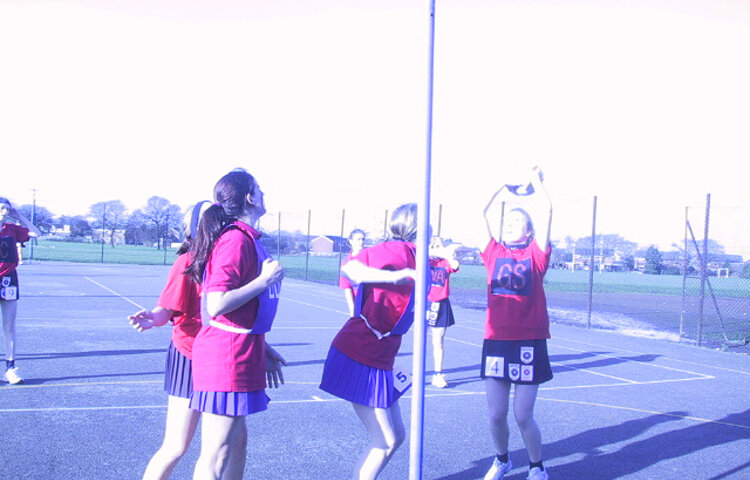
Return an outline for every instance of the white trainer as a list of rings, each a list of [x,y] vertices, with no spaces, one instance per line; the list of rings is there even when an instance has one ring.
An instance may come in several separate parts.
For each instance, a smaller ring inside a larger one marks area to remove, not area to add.
[[[431,384],[436,387],[439,388],[443,388],[447,387],[447,382],[443,373],[435,373],[432,378]]]
[[[549,476],[545,470],[541,470],[538,466],[530,469],[526,480],[548,480]]]
[[[23,379],[18,375],[17,370],[18,372],[18,367],[12,367],[14,368],[7,369],[5,373],[5,379],[11,384],[19,384],[23,383]]]
[[[484,477],[484,480],[503,480],[505,473],[509,472],[512,468],[512,463],[510,460],[506,463],[501,462],[496,456],[493,460],[492,465]]]

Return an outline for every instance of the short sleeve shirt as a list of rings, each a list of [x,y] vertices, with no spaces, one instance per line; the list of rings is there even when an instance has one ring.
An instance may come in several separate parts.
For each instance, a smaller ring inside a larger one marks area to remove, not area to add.
[[[549,245],[544,253],[533,240],[526,248],[511,249],[492,239],[482,254],[483,260],[488,274],[487,279],[488,307],[484,338],[498,340],[521,340],[550,338],[546,299],[543,287],[543,279],[548,267],[551,250]]]
[[[185,270],[192,260],[191,254],[187,253],[179,256],[173,264],[169,272],[166,285],[156,305],[174,311],[172,322],[174,326],[172,334],[172,341],[176,349],[188,358],[192,358],[192,348],[194,340],[201,327],[200,298],[200,285],[194,282],[191,276],[185,274]]]
[[[6,275],[12,273],[18,265],[19,260],[17,247],[17,243],[27,242],[30,238],[28,229],[19,225],[11,223],[3,223],[0,227],[0,275]]]

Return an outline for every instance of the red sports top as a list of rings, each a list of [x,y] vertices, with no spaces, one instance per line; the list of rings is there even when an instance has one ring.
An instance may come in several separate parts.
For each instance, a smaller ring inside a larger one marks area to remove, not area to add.
[[[6,275],[12,273],[18,265],[19,260],[18,256],[17,243],[27,242],[30,238],[28,229],[13,223],[3,223],[0,227],[0,275]]]
[[[497,243],[493,238],[481,255],[488,273],[488,307],[484,338],[495,340],[521,340],[550,338],[549,323],[545,294],[543,288],[543,279],[548,267],[551,250],[549,245],[544,253],[535,242],[531,241],[530,245],[521,249],[509,249],[505,245]]]
[[[199,391],[232,392],[249,392],[261,390],[266,387],[265,374],[265,344],[264,335],[235,333],[204,325],[196,337],[193,347],[193,362],[194,390]],[[259,271],[255,243],[262,234],[243,222],[237,221],[233,225],[239,228],[226,229],[216,241],[206,266],[203,288],[203,293],[232,291],[258,277]],[[258,311],[259,302],[257,296],[238,309],[214,318],[215,321],[237,328],[248,329],[253,327]]]
[[[392,370],[395,358],[401,343],[401,335],[392,334],[379,340],[360,317],[353,317],[348,320],[333,340],[332,345],[343,354],[362,364],[385,370]],[[359,285],[362,297],[361,311],[372,327],[382,333],[390,332],[406,310],[414,287],[411,283],[399,285],[384,283],[364,283]],[[400,270],[406,268],[415,268],[414,246],[411,242],[389,241],[365,249],[350,260],[357,260],[368,266],[385,270]]]
[[[172,341],[176,349],[188,358],[192,358],[192,348],[194,340],[201,327],[200,298],[200,285],[195,283],[190,275],[184,274],[186,268],[192,260],[192,256],[189,252],[178,256],[169,272],[166,285],[157,303],[158,306],[174,311],[172,322],[174,326],[172,333]]]
[[[441,258],[430,258],[429,260],[431,275],[431,284],[428,296],[428,300],[432,302],[438,302],[449,297],[450,293],[449,282],[450,284],[450,274],[457,272],[459,270],[452,268],[449,260]]]

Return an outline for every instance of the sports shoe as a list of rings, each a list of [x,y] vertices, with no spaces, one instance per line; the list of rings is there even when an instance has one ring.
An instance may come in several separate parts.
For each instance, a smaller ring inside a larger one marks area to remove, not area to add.
[[[17,370],[18,372],[18,367],[12,367],[14,368],[7,369],[5,373],[5,379],[11,384],[19,384],[23,383],[23,379],[18,375]]]
[[[435,373],[432,378],[431,384],[436,387],[439,388],[443,388],[447,387],[447,382],[443,373]]]
[[[548,480],[549,476],[545,470],[541,470],[538,466],[530,469],[526,480]]]
[[[509,472],[512,468],[512,463],[510,460],[506,463],[501,462],[496,456],[493,460],[492,465],[484,477],[484,480],[503,480],[505,473]]]

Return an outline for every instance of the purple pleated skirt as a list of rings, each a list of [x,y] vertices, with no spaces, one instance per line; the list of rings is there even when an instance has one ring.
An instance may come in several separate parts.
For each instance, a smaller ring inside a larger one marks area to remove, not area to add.
[[[167,354],[165,370],[164,389],[168,395],[189,399],[192,393],[193,388],[192,375],[192,363],[190,359],[185,356],[171,342]]]
[[[190,408],[205,413],[210,413],[219,415],[236,416],[245,416],[266,410],[270,399],[266,394],[264,389],[252,392],[214,392],[194,391],[190,399]]]
[[[350,358],[331,346],[324,366],[320,389],[345,400],[358,404],[376,408],[389,408],[405,392],[400,392],[394,387],[393,372],[389,370],[384,370],[364,365]]]

